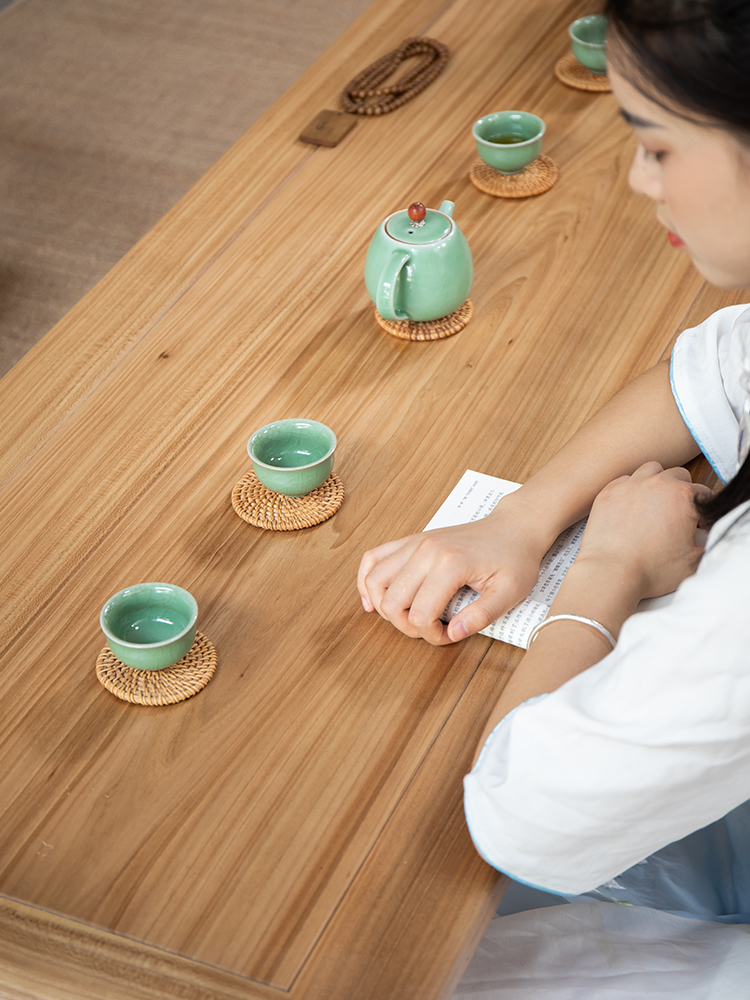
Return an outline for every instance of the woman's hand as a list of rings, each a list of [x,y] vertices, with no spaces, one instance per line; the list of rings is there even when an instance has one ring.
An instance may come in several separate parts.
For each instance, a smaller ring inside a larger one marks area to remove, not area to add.
[[[631,587],[635,587],[640,599],[658,596],[674,591],[684,579],[695,572],[704,549],[695,541],[699,515],[693,499],[698,495],[712,495],[707,486],[692,483],[689,472],[681,467],[664,470],[658,462],[647,462],[630,475],[615,479],[601,491],[594,502],[576,563],[579,573],[594,561]]]
[[[528,595],[538,578],[540,561],[552,541],[540,536],[538,522],[532,526],[521,512],[515,493],[502,499],[493,512],[481,521],[416,534],[387,543],[364,553],[359,569],[358,587],[365,611],[375,610],[407,635],[422,638],[435,645],[453,642],[480,631]],[[466,583],[482,596],[452,619],[447,627],[439,619],[453,594]]]

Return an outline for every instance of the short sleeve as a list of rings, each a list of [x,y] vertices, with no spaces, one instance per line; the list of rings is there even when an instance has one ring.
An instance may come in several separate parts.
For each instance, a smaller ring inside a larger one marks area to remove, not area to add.
[[[750,516],[743,517],[707,552],[696,575],[683,582],[670,606],[635,614],[624,625],[615,651],[547,696],[522,704],[496,727],[464,785],[465,814],[474,843],[487,862],[521,881],[562,894],[589,892],[665,846],[720,818],[750,797],[750,615],[746,614],[750,601]]]
[[[744,304],[719,310],[698,326],[684,331],[678,339],[672,353],[670,375],[673,394],[681,414],[694,439],[722,481],[727,482],[737,471],[738,420],[744,395],[739,379],[746,356],[750,359],[750,309]]]

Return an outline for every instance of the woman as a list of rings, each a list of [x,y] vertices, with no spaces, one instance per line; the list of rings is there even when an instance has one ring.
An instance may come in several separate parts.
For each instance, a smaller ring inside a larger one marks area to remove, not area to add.
[[[490,716],[475,767],[465,781],[466,818],[477,848],[490,863],[520,881],[570,897],[584,893],[726,923],[750,924],[750,544],[750,429],[747,368],[750,357],[750,311],[741,306],[721,311],[679,338],[670,362],[655,366],[619,393],[543,469],[482,521],[390,542],[364,554],[359,577],[361,600],[407,634],[438,644],[456,641],[486,626],[531,591],[541,557],[563,528],[591,511],[580,552],[545,620]],[[725,288],[750,287],[750,0],[609,0],[609,67],[615,95],[639,142],[630,178],[633,189],[651,198],[670,241],[712,283]],[[713,498],[680,467],[702,451],[728,486]],[[453,592],[467,582],[482,596],[445,626],[438,618]],[[668,608],[632,616],[639,600],[679,588]],[[710,531],[704,555],[696,540],[699,507]]]

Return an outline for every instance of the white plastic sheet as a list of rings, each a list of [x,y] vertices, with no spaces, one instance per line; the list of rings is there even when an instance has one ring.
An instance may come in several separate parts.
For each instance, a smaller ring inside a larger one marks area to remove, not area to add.
[[[654,1000],[740,1000],[750,996],[750,924],[725,924],[684,918],[649,908],[591,901],[533,910],[493,919],[454,995],[454,1000]]]

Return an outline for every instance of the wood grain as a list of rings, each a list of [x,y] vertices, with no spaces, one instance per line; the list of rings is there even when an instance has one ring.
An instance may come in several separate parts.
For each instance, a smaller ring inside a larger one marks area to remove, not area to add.
[[[80,302],[0,382],[0,408],[3,412],[0,485],[102,381],[236,236],[316,151],[295,139],[307,120],[322,107],[338,107],[339,93],[347,81],[371,60],[373,44],[387,51],[408,35],[421,33],[445,5],[445,0],[380,0],[366,11],[286,93]],[[46,373],[42,383],[37,376],[40,370]]]
[[[503,338],[503,385],[494,384],[510,415],[524,414],[543,428],[534,435],[543,446],[567,415],[558,402],[554,416],[525,405],[529,397],[553,398],[541,386],[546,377],[558,378],[560,350],[577,354],[578,366],[570,384],[572,405],[579,407],[582,386],[602,363],[620,374],[615,383],[598,374],[599,389],[586,415],[638,371],[623,355],[651,364],[638,349],[660,332],[656,357],[678,323],[675,308],[687,291],[691,302],[701,283],[685,259],[656,244],[636,256],[634,206],[640,209],[642,222],[650,226],[651,209],[626,195],[625,127],[616,117],[613,100],[606,95],[569,129],[587,154],[567,165],[563,138],[558,159],[571,175],[559,182],[568,198],[519,206],[490,204],[503,218],[504,240],[496,241],[497,214],[488,213],[487,198],[474,190],[465,174],[474,155],[469,140],[446,153],[438,147],[427,170],[451,180],[425,183],[417,151],[431,132],[413,103],[400,110],[406,137],[400,144],[410,166],[394,176],[392,143],[369,147],[388,126],[387,118],[363,125],[341,149],[334,199],[310,203],[310,193],[332,183],[330,165],[323,157],[339,151],[321,150],[285,187],[180,298],[152,331],[130,350],[96,393],[80,404],[7,486],[0,498],[0,516],[12,523],[44,481],[55,481],[62,512],[53,501],[38,510],[35,526],[15,549],[16,566],[33,567],[27,594],[12,563],[9,570],[17,610],[0,624],[0,648],[49,596],[42,575],[56,588],[62,580],[55,555],[73,567],[101,542],[123,511],[191,440],[227,397],[258,400],[271,391],[272,405],[247,415],[244,434],[287,410],[293,374],[304,388],[309,413],[332,398],[331,380],[320,372],[337,364],[328,348],[328,328],[359,317],[372,326],[361,276],[363,253],[379,219],[427,185],[429,204],[450,193],[459,204],[458,217],[481,264],[472,293],[480,319],[449,344],[437,345],[429,364],[439,366],[444,352],[462,355],[479,341],[497,364]],[[398,348],[342,327],[338,333],[348,335],[341,362],[370,382],[372,372],[393,379],[378,363],[378,354],[392,356]],[[467,52],[462,66],[460,31],[469,32],[460,18],[445,29],[455,51],[453,73],[462,73],[472,97],[487,77]],[[593,274],[587,258],[606,239],[618,244],[632,268],[603,268]],[[415,436],[425,431],[404,409],[416,387],[411,377],[388,421],[393,425],[407,419]],[[502,422],[507,414],[480,385],[462,401],[478,419],[477,398]],[[518,343],[533,335],[540,368],[520,380],[518,365],[527,365],[527,351]],[[500,31],[484,35],[486,59],[512,36],[513,20]],[[351,208],[366,182],[378,195],[352,225]],[[595,137],[610,173],[606,187],[588,150]],[[86,442],[86,463],[69,464],[66,441]],[[622,281],[644,289],[635,307],[619,293]],[[518,338],[506,334],[518,315],[536,314]],[[447,124],[459,134],[468,112],[458,106]],[[432,86],[439,100],[453,85],[447,72]],[[512,292],[501,324],[492,299]],[[73,511],[80,528],[74,537],[59,538]],[[547,101],[570,101],[552,77]],[[583,283],[584,272],[592,294],[570,297],[569,286]],[[530,102],[531,80],[524,91],[510,94],[509,103]],[[551,59],[558,44],[554,32],[540,54]],[[365,355],[349,350],[351,336],[359,338]],[[347,373],[340,384],[359,394],[359,388]],[[133,414],[150,414],[133,433]],[[530,468],[505,470],[514,477],[529,475]],[[546,293],[542,304],[536,291],[544,275]],[[301,282],[300,266],[304,261],[311,274]],[[104,421],[109,429],[106,438],[96,432]],[[604,206],[619,197],[619,210]],[[418,379],[427,377],[427,368],[420,364]],[[570,421],[562,426],[563,437],[570,435]],[[619,150],[619,173],[611,170]],[[517,30],[528,25],[524,11]],[[397,379],[411,366],[401,363]],[[560,437],[540,458],[559,446]]]
[[[461,812],[461,780],[485,716],[521,653],[481,636],[441,650],[408,639],[362,610],[353,583],[361,551],[379,541],[421,529],[467,466],[523,482],[616,389],[664,355],[682,327],[735,297],[707,289],[686,258],[672,251],[654,225],[652,207],[626,187],[633,143],[610,95],[582,94],[559,85],[551,70],[566,47],[565,26],[583,10],[577,1],[417,3],[377,0],[361,20],[53,332],[0,392],[7,475],[0,494],[0,538],[3,552],[0,695],[5,711],[0,740],[0,891],[8,897],[3,918],[18,947],[2,956],[16,989],[31,989],[19,969],[34,954],[33,972],[49,996],[89,995],[267,997],[416,1000],[449,995],[503,887],[471,846]],[[401,342],[379,330],[361,277],[366,246],[381,217],[416,200],[435,206],[450,197],[475,257],[474,318],[460,334],[438,343]],[[156,709],[120,704],[95,682],[98,608],[122,585],[161,578],[186,586],[199,600],[199,626],[220,651],[217,674],[202,694],[180,705]],[[274,418],[305,415],[327,422],[340,438],[335,465],[348,493],[336,517],[304,532],[263,533],[232,512],[230,490],[248,466],[244,445],[252,430]],[[429,23],[429,32],[451,47],[453,61],[426,93],[391,116],[365,121],[336,148],[311,151],[294,141],[300,127],[359,69]],[[560,181],[546,196],[510,203],[485,197],[470,184],[472,120],[502,106],[534,109],[547,121],[546,150],[561,167]],[[51,969],[62,967],[58,992]],[[131,973],[134,993],[121,993]]]

